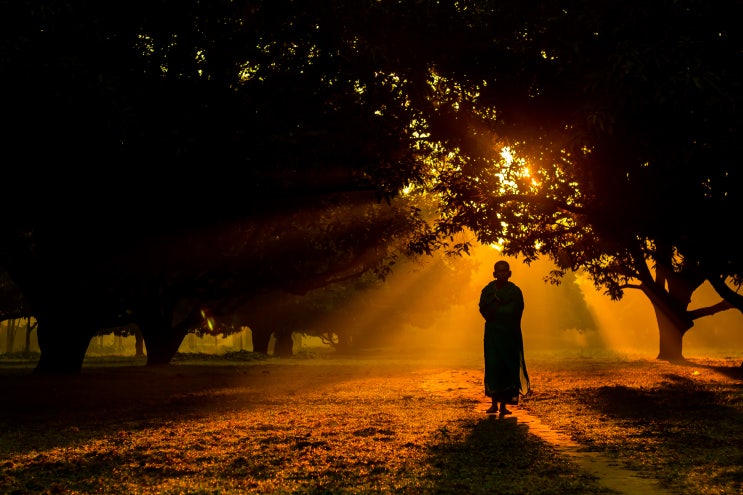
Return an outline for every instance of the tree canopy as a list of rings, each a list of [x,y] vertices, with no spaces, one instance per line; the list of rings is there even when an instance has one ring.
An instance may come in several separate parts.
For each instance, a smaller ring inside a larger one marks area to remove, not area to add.
[[[742,2],[663,1],[595,2],[572,0],[533,3],[474,0],[459,2],[344,1],[307,4],[293,1],[105,1],[1,2],[4,56],[0,60],[7,93],[4,182],[12,185],[0,217],[0,263],[21,290],[39,323],[42,371],[78,370],[90,338],[100,328],[137,322],[142,329],[151,363],[167,362],[204,305],[225,313],[250,296],[269,290],[301,292],[374,270],[384,274],[396,256],[441,250],[467,251],[468,243],[454,242],[454,234],[471,229],[482,243],[501,243],[505,252],[531,261],[543,255],[555,260],[562,271],[583,269],[614,299],[633,286],[644,290],[671,329],[682,336],[696,317],[731,306],[742,310],[740,254],[729,237],[730,219],[741,211],[740,143],[741,41],[737,24]],[[727,302],[715,309],[688,311],[690,293],[708,279]],[[660,356],[680,357],[680,337],[662,348]],[[76,330],[65,328],[70,314],[85,315]]]

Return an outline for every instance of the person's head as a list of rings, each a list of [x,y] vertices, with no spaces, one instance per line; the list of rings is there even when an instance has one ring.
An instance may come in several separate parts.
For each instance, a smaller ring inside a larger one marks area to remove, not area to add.
[[[495,263],[494,268],[493,275],[496,280],[505,281],[509,279],[511,275],[510,266],[508,262],[501,260]]]

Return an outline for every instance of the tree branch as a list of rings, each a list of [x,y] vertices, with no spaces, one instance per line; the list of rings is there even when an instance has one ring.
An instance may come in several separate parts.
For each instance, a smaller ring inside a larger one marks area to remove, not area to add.
[[[732,304],[725,300],[723,300],[713,305],[688,311],[687,310],[687,314],[694,320],[701,317],[710,316],[723,311],[734,308]]]
[[[743,295],[739,294],[731,289],[725,282],[725,277],[719,276],[709,276],[707,279],[717,293],[719,295],[733,307],[734,307],[743,313]]]

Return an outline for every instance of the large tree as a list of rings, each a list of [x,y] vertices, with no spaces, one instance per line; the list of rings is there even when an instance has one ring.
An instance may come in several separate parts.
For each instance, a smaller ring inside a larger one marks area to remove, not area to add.
[[[136,323],[143,333],[150,365],[169,361],[186,332],[199,322],[204,305],[218,313],[257,293],[269,290],[305,291],[341,278],[384,269],[399,242],[418,228],[415,209],[388,202],[395,192],[415,177],[412,113],[391,79],[356,61],[356,49],[332,9],[285,8],[277,2],[56,2],[3,3],[4,54],[1,62],[10,98],[4,116],[10,127],[3,140],[7,154],[16,160],[4,168],[4,183],[13,184],[6,200],[15,207],[2,210],[2,264],[24,294],[37,321],[42,354],[37,371],[78,371],[91,337],[100,329]],[[28,201],[24,186],[34,186],[34,201]]]
[[[739,163],[741,153],[742,40],[735,20],[741,13],[741,2],[595,2],[544,2],[515,16],[512,11],[491,21],[511,24],[510,34],[490,46],[500,46],[491,68],[438,67],[443,80],[459,77],[466,70],[472,86],[454,98],[462,121],[479,123],[481,141],[463,144],[468,151],[441,168],[439,179],[443,203],[439,231],[447,234],[464,226],[474,229],[482,242],[502,243],[507,254],[523,256],[527,261],[547,255],[563,270],[587,270],[596,285],[618,300],[626,289],[641,289],[655,307],[659,329],[659,359],[682,359],[682,338],[697,318],[733,307],[743,311],[740,294],[741,255],[730,235],[731,220],[742,213],[743,177]],[[692,294],[706,279],[722,296],[719,304],[704,308],[688,309]],[[484,115],[483,107],[493,111],[496,119],[471,119],[472,115]],[[483,142],[492,147],[483,153]],[[476,45],[470,50],[482,56]]]

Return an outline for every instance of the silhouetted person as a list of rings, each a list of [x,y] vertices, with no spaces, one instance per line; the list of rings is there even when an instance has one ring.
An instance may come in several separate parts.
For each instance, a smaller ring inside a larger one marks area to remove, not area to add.
[[[511,414],[506,405],[518,405],[519,396],[527,394],[531,388],[525,362],[521,326],[521,320],[524,308],[523,294],[519,287],[509,280],[512,274],[508,262],[502,260],[495,263],[493,272],[494,280],[487,284],[482,290],[479,303],[479,311],[485,319],[484,342],[484,358],[485,370],[484,375],[485,395],[491,398],[492,404],[487,413]]]

